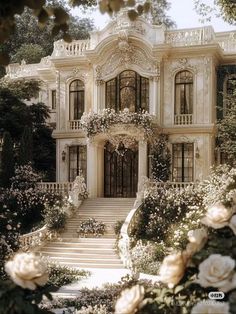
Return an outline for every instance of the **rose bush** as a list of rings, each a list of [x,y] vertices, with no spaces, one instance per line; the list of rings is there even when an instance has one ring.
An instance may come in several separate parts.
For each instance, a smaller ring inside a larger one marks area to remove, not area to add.
[[[45,285],[48,279],[47,266],[46,264],[32,253],[28,254],[29,253],[23,253],[19,254],[16,254],[13,259],[5,264],[5,269],[7,273],[15,283],[23,288],[26,288],[32,290],[36,290],[37,286],[41,286]]]

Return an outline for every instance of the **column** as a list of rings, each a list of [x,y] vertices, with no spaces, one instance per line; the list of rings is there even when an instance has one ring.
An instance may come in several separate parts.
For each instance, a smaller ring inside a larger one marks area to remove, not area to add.
[[[102,80],[96,80],[95,85],[94,102],[93,110],[96,112],[97,112],[102,109],[105,108],[105,88],[104,81]]]
[[[97,148],[96,143],[90,142],[87,145],[87,186],[89,194],[89,197],[97,197],[97,189],[98,173],[98,169]]]
[[[160,86],[159,77],[157,76],[150,78],[150,114],[154,115],[157,117],[157,121],[159,124],[161,119],[160,104]]]
[[[139,157],[138,174],[138,183],[140,183],[143,176],[147,177],[147,170],[148,162],[147,157],[148,159],[147,152],[147,142],[145,141],[139,141]]]

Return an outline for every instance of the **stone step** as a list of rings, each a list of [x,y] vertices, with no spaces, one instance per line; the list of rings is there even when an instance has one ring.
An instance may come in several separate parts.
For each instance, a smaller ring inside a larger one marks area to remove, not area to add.
[[[97,264],[95,265],[102,264],[122,264],[122,263],[119,258],[113,258],[115,259],[110,258],[104,259],[106,258],[97,258],[93,259],[85,258],[79,258],[67,257],[63,256],[63,257],[54,256],[50,256],[50,260],[55,260],[63,262],[75,263],[79,262],[80,263]]]
[[[42,250],[41,253],[50,256],[54,256],[54,257],[58,256],[60,257],[64,257],[79,258],[77,259],[83,258],[87,258],[94,259],[98,258],[111,259],[119,259],[118,255],[116,254],[115,254],[114,250],[111,251],[107,253],[101,253],[101,251],[89,252],[71,252],[52,251]]]
[[[54,252],[67,253],[65,252],[72,253],[81,253],[88,254],[92,253],[103,254],[111,254],[115,252],[116,251],[112,248],[85,248],[77,247],[63,248],[51,247],[49,248],[45,247],[39,252],[50,253]]]
[[[64,242],[50,242],[52,243],[48,243],[45,247],[49,248],[52,247],[57,247],[65,249],[68,248],[74,247],[89,248],[112,248],[114,247],[114,243],[91,243],[93,242],[85,243],[87,242],[82,243]]]
[[[62,240],[62,242],[73,242],[82,243],[86,242],[87,243],[91,242],[96,244],[99,243],[115,243],[116,239],[115,237],[107,238],[99,238],[101,237],[94,238],[84,237],[76,238],[78,239],[68,237],[68,238],[63,237]]]
[[[107,263],[92,264],[77,262],[79,263],[65,262],[61,261],[57,261],[60,265],[65,266],[72,268],[79,269],[83,268],[90,269],[102,268],[107,269],[123,269],[125,268],[122,263],[113,264]]]

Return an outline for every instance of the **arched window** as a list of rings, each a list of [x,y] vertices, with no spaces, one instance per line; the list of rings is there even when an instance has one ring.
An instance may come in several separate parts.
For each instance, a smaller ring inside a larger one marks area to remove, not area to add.
[[[84,110],[84,83],[80,80],[75,80],[71,82],[69,88],[69,99],[70,111],[69,116],[70,114],[70,120],[79,120],[83,114]]]
[[[175,79],[175,115],[188,114],[192,114],[193,112],[193,76],[191,72],[187,71],[181,71],[176,74]]]
[[[144,110],[147,111],[149,110],[149,80],[146,78],[141,76],[133,70],[127,70],[122,72],[115,78],[106,82],[106,108],[110,108],[116,110],[114,111],[119,111],[125,108],[129,108],[130,112],[136,112]]]

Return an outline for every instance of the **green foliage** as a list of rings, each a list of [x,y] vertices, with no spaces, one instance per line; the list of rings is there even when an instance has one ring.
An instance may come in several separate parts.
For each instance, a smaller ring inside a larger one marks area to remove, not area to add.
[[[103,223],[98,221],[94,218],[88,218],[88,219],[81,222],[79,228],[77,229],[77,233],[82,236],[93,235],[97,237],[98,237],[104,234],[106,229],[106,225]]]
[[[19,79],[14,79],[14,80],[6,78],[2,78],[0,81],[0,89],[1,91],[8,90],[12,96],[17,98],[20,100],[29,100],[34,97],[37,99],[40,88],[40,81],[32,79],[23,79],[25,78]]]
[[[236,85],[234,94],[230,95],[229,94],[226,100],[225,98],[225,102],[227,102],[227,108],[224,113],[224,117],[219,121],[217,125],[218,129],[217,139],[218,145],[217,145],[220,150],[226,157],[226,162],[232,166],[236,166]]]
[[[124,224],[125,220],[120,220],[116,222],[113,228],[114,228],[114,231],[117,236],[119,235],[123,224]]]
[[[36,184],[41,181],[41,176],[34,170],[31,163],[29,161],[29,163],[15,167],[15,174],[11,179],[11,188],[17,190],[15,189],[22,191],[32,189],[36,189],[37,185]]]
[[[88,271],[76,269],[73,269],[66,266],[62,266],[58,264],[52,263],[51,262],[48,266],[49,276],[49,280],[47,284],[59,287],[70,284],[74,282],[78,281],[84,278],[87,278],[90,274]]]
[[[53,314],[51,311],[43,310],[37,305],[45,298],[52,300],[51,292],[56,292],[57,288],[50,286],[46,286],[38,289],[33,292],[27,289],[23,289],[19,286],[16,285],[10,281],[0,281],[0,292],[1,290],[0,299],[0,314],[19,314],[17,313],[26,314]]]
[[[195,205],[198,207],[200,207],[202,203],[202,194],[196,189],[189,187],[181,189],[158,187],[153,194],[153,191],[146,195],[138,223],[134,231],[134,236],[139,239],[144,239],[156,241],[165,241],[165,240],[169,233],[169,227],[174,224],[181,221],[190,210],[190,207]]]
[[[33,157],[33,143],[32,132],[30,128],[26,127],[25,127],[21,138],[20,143],[18,154],[18,164],[21,165],[25,165],[32,161]]]
[[[23,60],[28,64],[30,64],[39,63],[41,59],[42,58],[46,56],[44,49],[39,45],[37,44],[22,44],[15,54],[13,55],[12,60],[13,63],[21,63],[22,59]]]
[[[47,226],[50,230],[54,230],[56,231],[60,230],[64,228],[66,223],[66,214],[62,207],[63,206],[63,202],[57,201],[54,205],[50,206],[46,205],[45,208],[43,216],[44,216],[44,221]]]
[[[207,2],[203,0],[194,0],[195,8],[196,12],[201,16],[202,20],[202,22],[206,22],[204,21],[210,22],[213,15],[214,16],[219,17],[219,15],[227,22],[230,24],[235,25],[236,19],[236,4],[234,0],[214,0],[214,5],[209,5],[209,2]]]
[[[157,275],[160,265],[161,261],[162,261],[166,254],[166,248],[163,242],[155,243],[156,242],[145,241],[139,240],[132,249],[131,252],[132,266],[135,271],[141,272],[143,273]]]
[[[156,25],[160,25],[163,24],[168,28],[172,28],[176,27],[176,25],[174,21],[168,16],[166,14],[166,10],[167,12],[170,8],[171,4],[166,0],[154,0],[152,1],[151,2],[151,11],[152,23]]]
[[[14,151],[13,144],[11,136],[9,132],[4,132],[3,138],[3,142],[1,158],[1,173],[0,180],[1,186],[5,187],[9,187],[11,183],[10,184],[10,179],[14,174]]]
[[[20,62],[23,58],[28,63],[32,63],[39,62],[41,58],[52,53],[53,49],[53,42],[62,38],[68,37],[68,33],[74,39],[83,39],[88,38],[89,32],[93,28],[93,24],[91,20],[87,18],[79,18],[71,15],[65,2],[66,1],[47,1],[48,8],[47,12],[56,13],[57,15],[57,19],[50,18],[43,27],[38,25],[38,19],[29,8],[25,7],[25,8],[22,14],[15,17],[15,30],[11,37],[4,44],[4,52],[7,52],[11,58],[11,62]],[[68,20],[61,24],[59,21],[66,17],[70,16]],[[60,9],[54,10],[55,6]],[[43,15],[46,17],[44,10]]]
[[[164,134],[160,134],[158,138],[152,144],[150,151],[152,157],[151,162],[151,170],[152,178],[157,181],[161,181],[164,182],[168,180],[170,175],[171,155],[169,150],[167,146],[168,137]]]
[[[20,138],[25,126],[30,124],[30,118],[28,109],[26,104],[25,104],[10,92],[9,90],[0,88],[0,113],[1,111],[0,120],[0,129],[2,129],[9,132],[14,141],[19,141]]]
[[[33,104],[29,106],[24,103],[21,99],[29,99],[32,97],[36,96],[39,89],[39,81],[22,80],[1,80],[2,83],[0,87],[0,128],[10,133],[14,142],[18,143],[23,133],[25,127],[32,129],[33,135],[33,159],[34,167],[39,171],[45,174],[44,179],[51,181],[55,180],[55,164],[56,148],[55,141],[52,137],[52,129],[46,124],[46,120],[49,116],[50,111],[48,107],[42,103]]]

